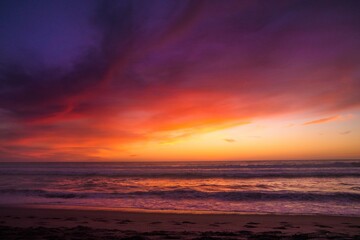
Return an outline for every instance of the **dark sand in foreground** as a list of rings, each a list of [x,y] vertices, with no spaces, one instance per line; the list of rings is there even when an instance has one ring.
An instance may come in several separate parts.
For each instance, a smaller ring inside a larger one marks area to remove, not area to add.
[[[88,240],[93,239],[209,239],[360,239],[360,217],[314,216],[246,215],[224,214],[207,214],[138,212],[116,211],[108,209],[60,209],[17,207],[1,206],[0,211],[0,240],[25,239],[37,240],[44,239],[75,239],[79,240],[84,239]]]

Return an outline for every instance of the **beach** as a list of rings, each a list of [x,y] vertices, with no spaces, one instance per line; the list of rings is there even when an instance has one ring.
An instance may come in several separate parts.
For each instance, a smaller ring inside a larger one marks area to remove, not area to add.
[[[196,212],[192,213],[177,211],[170,212],[164,211],[140,211],[128,209],[94,208],[84,207],[70,208],[57,208],[49,206],[0,206],[0,239],[10,240],[15,239],[116,239],[360,239],[360,217],[314,215],[285,215],[235,214]]]

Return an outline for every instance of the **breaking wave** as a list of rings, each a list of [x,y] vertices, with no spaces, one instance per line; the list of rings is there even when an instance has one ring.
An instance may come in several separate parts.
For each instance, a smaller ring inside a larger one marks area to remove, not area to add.
[[[343,201],[360,202],[360,194],[356,193],[345,193],[341,192],[331,193],[320,193],[298,192],[273,192],[241,191],[215,192],[205,192],[193,190],[148,191],[138,191],[123,193],[125,192],[108,192],[104,193],[84,192],[79,193],[71,192],[61,192],[47,191],[39,189],[32,190],[20,189],[16,190],[10,189],[2,189],[0,193],[5,194],[29,196],[35,196],[47,198],[53,198],[68,199],[75,198],[88,199],[92,198],[101,199],[128,198],[150,198],[179,199],[201,199],[205,201],[208,199],[215,199],[223,201],[274,201],[272,200],[281,201],[323,201],[321,202],[330,201]]]

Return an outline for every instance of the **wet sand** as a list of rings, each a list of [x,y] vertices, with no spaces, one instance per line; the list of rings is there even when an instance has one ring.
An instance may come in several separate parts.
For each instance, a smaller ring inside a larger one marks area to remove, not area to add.
[[[42,239],[88,239],[207,239],[360,239],[360,217],[327,216],[305,216],[283,215],[251,215],[194,213],[145,212],[128,211],[122,210],[85,208],[79,209],[65,209],[41,207],[30,207],[0,206],[0,239],[8,240],[17,239],[29,239],[33,240]]]

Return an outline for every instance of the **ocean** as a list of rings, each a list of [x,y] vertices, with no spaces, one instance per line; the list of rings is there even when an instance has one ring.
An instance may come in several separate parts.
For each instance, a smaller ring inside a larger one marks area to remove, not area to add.
[[[131,208],[139,210],[155,210],[228,212],[244,214],[315,214],[360,216],[360,160],[334,161],[256,161],[222,162],[181,162],[83,163],[0,163],[0,204],[51,205],[55,206],[88,207]]]

